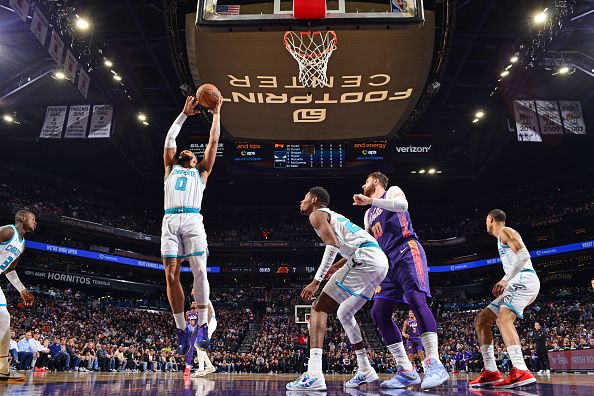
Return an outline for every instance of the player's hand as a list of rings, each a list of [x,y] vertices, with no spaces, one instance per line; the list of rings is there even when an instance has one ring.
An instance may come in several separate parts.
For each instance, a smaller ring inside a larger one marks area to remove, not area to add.
[[[357,194],[353,195],[353,205],[356,206],[360,206],[371,205],[373,201],[373,199],[366,196],[362,194]]]
[[[494,286],[492,292],[493,294],[496,298],[500,296],[508,285],[508,281],[502,279]]]
[[[306,301],[311,301],[313,298],[319,287],[320,282],[316,280],[313,280],[312,282],[305,287],[302,291],[300,297],[301,295],[302,300]]]
[[[409,335],[407,334],[402,334],[402,336],[406,339],[410,338],[409,337]]]
[[[214,115],[216,114],[220,114],[221,108],[223,103],[223,99],[222,96],[221,96],[218,103],[216,107],[212,109],[209,109],[209,112]]]
[[[202,110],[198,109],[197,110],[198,102],[195,97],[189,95],[186,99],[184,107],[183,112],[186,116],[192,116],[200,113],[201,111]]]
[[[25,306],[32,306],[34,302],[34,298],[33,294],[26,290],[23,290],[20,294],[22,298],[24,301]]]

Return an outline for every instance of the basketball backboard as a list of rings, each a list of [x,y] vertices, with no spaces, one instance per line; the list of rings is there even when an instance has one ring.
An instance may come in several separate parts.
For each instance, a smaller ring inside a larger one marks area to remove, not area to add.
[[[197,19],[197,25],[221,24],[226,26],[230,25],[260,23],[266,22],[293,21],[293,0],[199,0]],[[351,22],[363,19],[378,19],[401,22],[419,22],[423,20],[422,0],[327,0],[326,5],[326,23],[335,23],[341,20]]]
[[[324,19],[303,21],[292,16],[292,1],[270,0],[199,0],[197,14],[186,14],[186,47],[189,67],[196,86],[208,82],[216,85],[225,97],[223,127],[233,138],[245,140],[287,141],[306,141],[384,138],[395,134],[411,115],[424,90],[434,56],[435,14],[433,10],[423,10],[421,0],[343,0],[327,1],[327,13]],[[327,61],[326,78],[321,84],[318,80],[308,86],[301,77],[301,64],[284,42],[287,32],[305,31],[331,32],[336,35],[336,45]]]

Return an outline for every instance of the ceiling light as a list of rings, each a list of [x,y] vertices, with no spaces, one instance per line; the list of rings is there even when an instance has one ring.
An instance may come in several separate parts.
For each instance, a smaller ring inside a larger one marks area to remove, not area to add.
[[[476,119],[473,119],[472,123],[474,124],[479,122],[479,118],[474,118]]]
[[[516,63],[518,60],[519,59],[517,55],[516,57],[515,55],[511,57],[510,62],[512,63]]]
[[[509,75],[509,71],[506,70],[504,71],[499,75],[502,77],[507,77],[505,76]]]
[[[432,168],[428,170],[428,173],[431,174],[435,174],[436,172],[437,171],[433,168]]]
[[[14,120],[12,116],[8,114],[5,114],[3,117],[3,119],[7,122],[12,123]]]
[[[114,80],[119,81],[123,80],[122,79],[122,77],[116,74],[116,75],[113,76]]]
[[[425,173],[425,169],[421,169],[421,171],[420,169],[418,173],[420,174],[424,174]]]
[[[547,10],[546,8],[545,10],[541,12],[534,15],[533,20],[535,23],[539,24],[543,24],[548,19],[547,12],[546,14]]]
[[[506,68],[505,70],[507,70],[511,69],[513,65],[511,64],[509,64]]]
[[[149,126],[149,123],[146,121],[142,121],[142,124],[146,126]]]
[[[476,112],[475,117],[480,119],[481,118],[484,116],[484,111],[480,110]]]
[[[113,62],[108,59],[105,59],[104,64],[107,67],[111,67],[113,66]]]
[[[414,174],[418,173],[417,172],[416,170],[413,170],[409,173]]]
[[[57,72],[55,72],[54,75],[55,78],[58,79],[62,80],[66,78],[66,76],[63,72],[59,71]]]
[[[437,174],[441,174],[443,172],[441,170],[437,170],[436,172]]]
[[[90,24],[87,20],[80,18],[76,20],[76,27],[80,30],[85,30],[89,29],[90,25]]]
[[[138,120],[141,121],[146,121],[147,119],[146,115],[142,113],[139,113],[138,116]]]
[[[561,74],[565,74],[569,73],[570,69],[569,67],[565,66],[558,68],[558,73]]]

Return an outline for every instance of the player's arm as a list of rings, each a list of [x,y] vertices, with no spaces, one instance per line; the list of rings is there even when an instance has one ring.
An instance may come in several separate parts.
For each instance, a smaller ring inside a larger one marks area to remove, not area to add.
[[[309,218],[310,222],[322,240],[326,245],[325,251],[321,262],[312,282],[304,288],[301,294],[302,299],[306,301],[311,299],[317,290],[319,285],[334,262],[339,251],[339,242],[328,221],[328,214],[324,212],[315,210],[310,214]]]
[[[499,296],[507,286],[508,282],[516,276],[525,266],[530,260],[530,255],[525,245],[517,232],[511,228],[505,227],[501,230],[500,239],[501,243],[509,246],[516,255],[516,259],[512,265],[510,271],[497,283],[493,289],[493,295]]]
[[[385,198],[371,198],[361,194],[355,194],[353,197],[353,205],[358,206],[373,205],[392,212],[404,212],[408,210],[408,203],[404,192],[398,186],[393,186],[388,189]]]
[[[188,96],[186,99],[183,110],[174,121],[169,130],[165,139],[163,156],[164,160],[165,173],[165,177],[168,176],[176,161],[177,148],[176,139],[181,130],[181,128],[187,117],[200,113],[200,110],[196,109],[198,103],[194,97]]]
[[[205,150],[204,156],[199,166],[199,170],[201,177],[205,184],[211,172],[215,162],[217,153],[220,135],[220,112],[223,101],[221,97],[215,109],[208,110],[213,114],[213,117],[208,144]]]
[[[17,257],[5,271],[4,273],[6,277],[12,285],[20,294],[25,303],[26,306],[31,306],[34,302],[34,298],[33,294],[29,292],[20,280],[16,271],[15,270],[18,263],[21,257]]]
[[[408,326],[408,322],[409,321],[405,320],[403,326],[402,332],[402,336],[407,339],[409,338],[409,336],[407,332]]]
[[[369,223],[368,217],[370,210],[371,209],[367,209],[364,216],[364,227],[365,231],[369,233],[371,235],[373,235],[371,231],[371,227]]]

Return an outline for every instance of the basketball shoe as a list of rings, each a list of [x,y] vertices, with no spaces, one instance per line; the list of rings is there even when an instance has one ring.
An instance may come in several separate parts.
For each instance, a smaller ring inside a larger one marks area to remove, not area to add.
[[[396,375],[392,379],[385,381],[380,384],[380,388],[389,389],[400,389],[405,388],[409,386],[416,385],[421,383],[421,379],[418,373],[414,369],[407,371],[400,365],[398,365]]]
[[[519,370],[513,367],[510,372],[506,378],[493,384],[493,389],[507,389],[519,387],[531,384],[537,382],[537,381],[529,370]]]
[[[425,390],[433,388],[438,386],[444,383],[449,379],[449,375],[446,369],[441,362],[433,358],[429,358],[424,361],[425,374],[421,384],[421,389]]]
[[[502,376],[501,372],[497,371],[492,372],[487,370],[482,370],[480,376],[469,382],[469,387],[484,387],[489,386],[499,381],[503,380],[503,376]]]
[[[378,375],[372,367],[369,371],[363,372],[357,372],[354,377],[345,383],[345,387],[350,388],[355,388],[359,386],[367,383],[371,383],[379,379]]]
[[[311,374],[307,372],[300,376],[297,380],[290,382],[286,384],[286,389],[290,391],[326,391],[326,386],[325,379],[322,373],[318,374]]]

